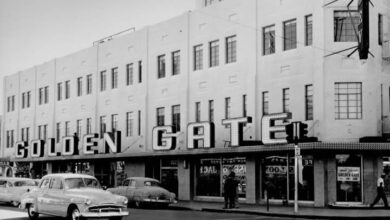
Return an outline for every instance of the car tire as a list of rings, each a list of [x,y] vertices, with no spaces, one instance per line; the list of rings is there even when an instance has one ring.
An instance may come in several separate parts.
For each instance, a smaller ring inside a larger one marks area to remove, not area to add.
[[[27,207],[27,211],[29,219],[32,220],[37,220],[39,216],[39,213],[35,212],[34,209],[34,204],[29,204]]]
[[[81,219],[80,212],[78,208],[73,206],[74,207],[70,207],[68,210],[68,214],[66,219],[69,220],[79,220]]]

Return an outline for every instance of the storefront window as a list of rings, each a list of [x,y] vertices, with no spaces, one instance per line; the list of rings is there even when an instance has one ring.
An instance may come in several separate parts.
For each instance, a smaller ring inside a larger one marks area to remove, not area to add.
[[[221,179],[221,160],[219,159],[201,159],[200,162],[199,167],[197,171],[197,180],[196,195],[201,196],[221,196],[221,190],[220,185]]]
[[[270,156],[262,159],[262,179],[263,199],[266,191],[269,199],[286,200],[288,196],[290,200],[294,200],[295,178],[294,166],[294,162],[295,158],[286,156]],[[303,155],[302,160],[298,162],[300,167],[298,171],[299,180],[298,185],[298,200],[305,201],[314,201],[314,179],[313,156],[309,155]],[[289,190],[287,194],[287,192],[287,185]]]
[[[262,187],[264,196],[266,190],[269,199],[281,199],[285,200],[287,197],[287,156],[270,156],[263,159],[263,166],[262,174],[263,172],[262,181],[263,185]]]
[[[384,182],[384,186],[385,192],[387,196],[390,196],[390,157],[384,157],[383,160],[383,172],[385,175]]]
[[[234,172],[236,176],[236,180],[238,181],[237,192],[238,196],[241,198],[245,198],[246,194],[246,162],[245,158],[231,158],[227,159],[222,159],[222,171],[223,179],[221,187],[223,193],[223,188],[224,182],[227,177],[230,173],[232,171]]]
[[[119,186],[117,185],[122,185],[123,181],[127,178],[127,175],[125,171],[125,162],[123,161],[117,161],[116,164],[116,185]]]
[[[313,201],[314,199],[314,175],[313,160],[313,156],[309,155],[305,155],[301,158],[303,159],[297,163],[299,163],[298,176],[298,200],[305,201]],[[290,200],[294,200],[295,179],[294,174],[295,170],[294,167],[295,163],[295,159],[294,157],[290,157],[289,167],[289,198]]]
[[[361,163],[362,159],[361,155],[349,154],[345,154],[341,155],[336,155],[337,173],[337,202],[362,202],[361,180],[362,182],[361,175]]]
[[[223,196],[223,189],[224,181],[231,171],[235,172],[238,183],[237,192],[239,197],[244,198],[246,197],[246,158],[216,158],[214,159],[200,159],[199,165],[197,169],[196,188],[196,196],[214,196],[219,197]]]

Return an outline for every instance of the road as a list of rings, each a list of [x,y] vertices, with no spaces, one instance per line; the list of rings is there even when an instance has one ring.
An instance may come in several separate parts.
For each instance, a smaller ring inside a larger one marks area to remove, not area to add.
[[[205,219],[220,220],[274,220],[279,219],[286,220],[292,218],[274,218],[266,216],[247,215],[243,214],[225,213],[199,212],[201,211],[176,210],[166,209],[137,209],[129,208],[130,215],[122,220],[172,220],[176,219],[179,220],[201,220]],[[18,209],[17,208],[5,205],[0,205],[0,219],[5,220],[28,220],[28,217],[26,211]],[[47,220],[57,220],[61,218],[57,218],[48,216],[40,216],[39,220],[40,219]]]

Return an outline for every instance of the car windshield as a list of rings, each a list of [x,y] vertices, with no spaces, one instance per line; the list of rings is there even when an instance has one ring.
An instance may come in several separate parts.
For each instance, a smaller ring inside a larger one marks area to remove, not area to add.
[[[14,186],[16,187],[27,186],[36,186],[35,182],[32,180],[24,180],[22,181],[18,181],[14,182]]]
[[[69,179],[65,179],[65,187],[66,189],[83,188],[87,188],[85,187],[92,188],[101,188],[99,183],[96,179],[88,178],[67,178]]]
[[[144,184],[144,186],[159,186],[160,185],[159,182],[155,181],[145,181]]]

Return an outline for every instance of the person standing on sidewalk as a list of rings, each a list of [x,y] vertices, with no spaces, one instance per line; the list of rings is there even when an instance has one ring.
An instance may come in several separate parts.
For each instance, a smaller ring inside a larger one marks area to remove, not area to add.
[[[235,208],[235,200],[236,194],[237,182],[235,179],[235,174],[232,170],[231,172],[226,179],[224,185],[224,196],[225,204],[224,209],[231,208]]]
[[[377,195],[375,199],[371,205],[370,204],[371,209],[380,199],[382,199],[386,208],[388,208],[388,203],[386,195],[384,189],[384,182],[385,174],[382,174],[381,177],[378,178],[377,183]]]

